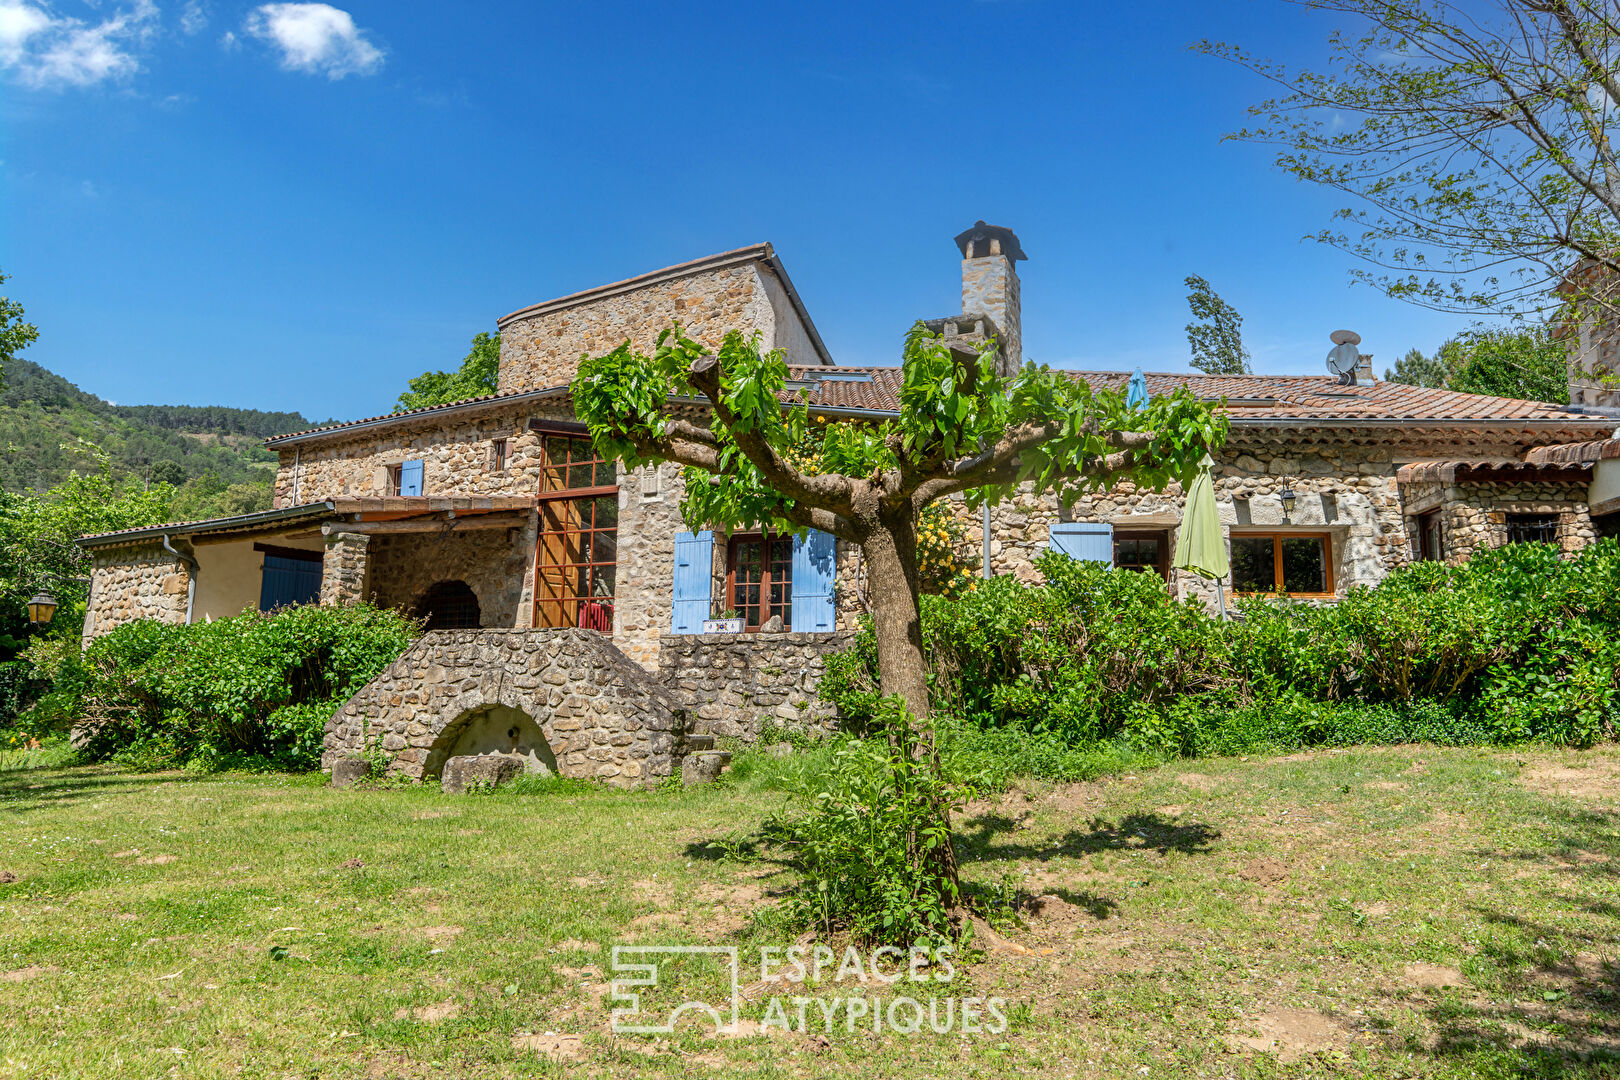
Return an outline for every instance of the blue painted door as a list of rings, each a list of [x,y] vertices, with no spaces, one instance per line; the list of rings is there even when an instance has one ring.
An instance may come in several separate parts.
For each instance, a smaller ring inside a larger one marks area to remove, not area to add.
[[[1114,560],[1113,541],[1113,528],[1110,524],[1097,522],[1066,522],[1055,524],[1051,527],[1049,545],[1051,550],[1060,552],[1080,561],[1098,561],[1112,566]]]
[[[795,632],[829,632],[835,629],[834,588],[836,577],[836,542],[832,534],[810,529],[805,535],[794,537],[792,557],[791,629]]]
[[[260,611],[270,611],[290,605],[314,603],[319,600],[322,574],[322,560],[317,554],[311,559],[291,558],[266,554],[264,559],[259,607]]]
[[[697,533],[681,532],[676,534],[674,548],[673,593],[671,632],[677,634],[697,634],[702,632],[702,623],[709,617],[711,602],[711,585],[713,550],[713,531],[705,530]]]
[[[400,468],[400,495],[405,496],[421,496],[423,492],[424,464],[422,459],[404,461]]]

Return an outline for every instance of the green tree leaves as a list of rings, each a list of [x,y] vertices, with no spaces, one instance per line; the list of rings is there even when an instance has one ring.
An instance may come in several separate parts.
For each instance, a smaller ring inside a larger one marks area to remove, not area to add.
[[[470,351],[455,371],[430,371],[408,381],[408,390],[399,396],[396,407],[401,411],[422,408],[493,394],[497,389],[500,335],[480,332],[472,338]]]
[[[23,321],[24,309],[22,304],[0,295],[0,380],[3,380],[5,368],[17,353],[37,339],[39,330],[34,325]],[[0,286],[8,279],[7,275],[0,273]]]
[[[1226,375],[1250,374],[1249,353],[1243,344],[1241,336],[1242,317],[1235,309],[1218,295],[1204,278],[1194,275],[1184,279],[1189,291],[1187,299],[1194,322],[1185,327],[1192,354],[1192,366],[1209,374]]]
[[[1569,393],[1566,343],[1554,337],[1543,327],[1536,326],[1521,330],[1476,327],[1445,342],[1432,358],[1413,348],[1386,376],[1392,382],[1443,388],[1461,392],[1553,403],[1567,402]]]

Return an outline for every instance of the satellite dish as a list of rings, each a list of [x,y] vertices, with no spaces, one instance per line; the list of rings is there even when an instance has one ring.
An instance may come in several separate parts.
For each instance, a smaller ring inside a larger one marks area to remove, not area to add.
[[[1360,358],[1359,351],[1354,343],[1344,342],[1335,345],[1327,357],[1327,365],[1330,371],[1338,376],[1341,384],[1353,385]]]
[[[1336,330],[1330,336],[1330,340],[1336,345],[1348,344],[1353,345],[1359,345],[1362,339],[1358,333],[1348,330]]]

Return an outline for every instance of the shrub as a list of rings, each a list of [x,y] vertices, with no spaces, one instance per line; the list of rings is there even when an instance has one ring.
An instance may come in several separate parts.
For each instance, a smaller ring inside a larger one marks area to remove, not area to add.
[[[91,758],[113,757],[132,766],[154,768],[186,762],[205,769],[229,767],[311,769],[318,765],[325,721],[338,706],[402,653],[417,633],[415,624],[397,612],[362,605],[338,607],[307,605],[267,614],[252,612],[207,623],[176,625],[144,620],[126,624],[95,640],[81,655],[57,645],[38,644],[29,651],[36,672],[51,679],[52,689],[35,708],[33,720],[61,725],[83,720]]]
[[[810,809],[772,822],[768,832],[788,849],[802,880],[785,904],[790,921],[824,931],[847,930],[860,940],[905,944],[941,940],[954,936],[951,917],[960,900],[947,812],[961,801],[963,789],[945,779],[939,761],[898,697],[883,700],[871,716],[871,735],[842,740],[832,748],[826,771],[808,775],[814,787],[800,792]]]

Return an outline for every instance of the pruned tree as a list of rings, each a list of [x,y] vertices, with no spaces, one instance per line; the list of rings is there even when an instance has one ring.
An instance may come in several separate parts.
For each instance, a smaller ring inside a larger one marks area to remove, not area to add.
[[[1208,374],[1227,375],[1250,374],[1249,353],[1243,344],[1241,335],[1242,317],[1235,308],[1215,293],[1206,279],[1193,274],[1184,281],[1189,290],[1187,300],[1194,321],[1185,327],[1192,353],[1192,366]]]
[[[919,606],[918,517],[931,503],[962,493],[970,504],[1003,499],[1023,485],[1068,503],[1127,478],[1143,489],[1190,481],[1206,452],[1221,446],[1227,429],[1225,415],[1183,390],[1131,409],[1120,392],[1094,389],[1082,380],[1030,364],[1009,378],[997,374],[994,343],[978,347],[944,341],[917,324],[905,337],[899,415],[881,420],[825,422],[804,403],[784,401],[789,370],[780,352],[761,353],[759,337],[731,332],[714,353],[674,328],[663,333],[651,357],[626,344],[605,355],[583,359],[572,387],[574,406],[601,452],[631,465],[668,460],[686,466],[683,515],[690,528],[767,526],[789,530],[818,529],[860,548],[866,561],[882,694],[901,696],[914,716],[927,717],[929,705]],[[707,414],[672,408],[671,397],[700,401]]]
[[[455,371],[429,371],[408,380],[408,390],[399,396],[396,406],[400,411],[434,406],[495,393],[497,389],[500,337],[499,333],[478,332],[471,341],[469,352]]]
[[[1203,41],[1194,48],[1249,67],[1282,87],[1282,93],[1251,108],[1256,123],[1228,137],[1278,145],[1277,165],[1289,174],[1347,196],[1332,225],[1314,238],[1352,253],[1367,264],[1352,274],[1397,298],[1438,310],[1517,315],[1570,303],[1611,316],[1620,304],[1620,162],[1612,137],[1620,104],[1620,13],[1613,0],[1503,0],[1465,5],[1447,0],[1289,0],[1359,25],[1328,36],[1329,62],[1322,72],[1291,70],[1227,43]]]

